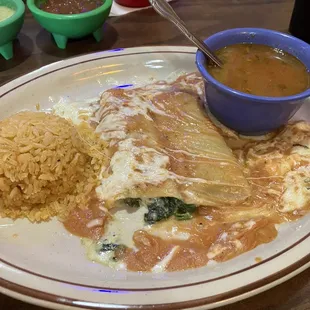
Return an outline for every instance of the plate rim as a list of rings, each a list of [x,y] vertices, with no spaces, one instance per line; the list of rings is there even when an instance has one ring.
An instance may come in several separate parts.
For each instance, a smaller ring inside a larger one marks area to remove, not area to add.
[[[119,309],[134,310],[140,309],[151,310],[167,310],[190,309],[196,309],[198,307],[206,306],[208,307],[203,309],[212,309],[240,301],[263,292],[288,280],[310,267],[310,254],[294,263],[282,270],[260,280],[234,290],[208,297],[188,301],[160,304],[145,304],[141,305],[113,304],[107,304],[65,297],[38,290],[11,282],[7,280],[0,278],[0,286],[1,292],[6,293],[1,289],[3,288],[12,293],[8,296],[21,300],[21,298],[17,298],[16,293],[24,297],[23,301],[29,302],[29,297],[33,301],[41,301],[54,304],[57,308],[53,307],[53,309],[59,309],[63,310],[62,306],[74,307],[72,309],[111,310]],[[272,278],[270,282],[260,285],[261,282],[266,282],[268,278]],[[284,270],[285,274],[280,276],[278,274],[282,274]],[[242,291],[247,288],[250,288],[246,291]],[[34,304],[41,305],[41,303],[36,303]]]
[[[192,308],[210,305],[216,307],[238,301],[266,290],[285,281],[310,267],[310,253],[279,271],[264,278],[233,290],[228,291],[220,294],[198,299],[167,304],[143,305],[142,308],[147,309],[180,309],[179,306],[183,306]],[[81,55],[52,63],[18,77],[0,86],[0,98],[20,87],[44,76],[76,65],[93,61],[127,55],[133,55],[151,53],[173,53],[196,54],[196,48],[188,46],[143,46],[123,49],[121,48],[101,52]],[[0,285],[1,293],[3,289],[13,293],[10,295],[21,294],[27,302],[27,297],[33,299],[45,302],[51,302],[55,305],[65,305],[79,309],[83,307],[72,304],[64,303],[72,298],[57,296],[47,292],[41,291],[12,282],[0,277]],[[283,254],[299,244],[309,237],[310,232],[292,245],[278,253],[259,263],[227,275],[225,277],[250,269],[254,268]],[[48,279],[56,282],[73,284],[78,286],[96,288],[95,286],[89,286],[81,284],[68,282],[40,275],[11,264],[0,258],[0,262],[22,271],[40,278]],[[145,289],[123,289],[133,291],[150,291],[161,290],[191,286],[202,284],[222,278],[222,276],[214,279],[172,287]],[[88,306],[83,309],[112,309],[111,306],[115,309],[115,305],[110,304],[101,304],[98,308],[98,303],[93,302],[87,301]],[[141,309],[141,305],[126,305],[126,309]],[[55,296],[56,303],[42,297],[51,295]],[[213,301],[218,295],[221,300]],[[118,304],[119,307],[124,307],[125,305]],[[242,292],[246,287],[248,290]],[[93,303],[94,306],[89,307]],[[225,297],[222,300],[221,296]],[[41,298],[36,297],[41,296]],[[222,304],[216,305],[218,303]]]

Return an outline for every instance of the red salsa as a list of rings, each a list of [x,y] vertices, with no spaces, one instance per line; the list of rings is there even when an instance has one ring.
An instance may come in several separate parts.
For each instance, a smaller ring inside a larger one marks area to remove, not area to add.
[[[40,9],[47,12],[55,14],[78,14],[83,13],[94,10],[95,9],[103,5],[104,2],[101,0],[46,0],[45,2],[40,5]]]

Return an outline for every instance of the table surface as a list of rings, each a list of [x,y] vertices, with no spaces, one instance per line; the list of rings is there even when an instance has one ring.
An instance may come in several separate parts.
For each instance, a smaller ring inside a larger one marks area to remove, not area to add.
[[[189,43],[174,27],[160,17],[151,8],[119,17],[114,17],[108,20],[104,30],[105,34],[104,40],[100,43],[96,43],[92,37],[80,40],[70,41],[66,50],[59,50],[55,45],[50,35],[35,22],[29,12],[26,13],[25,24],[15,43],[15,58],[10,61],[0,60],[0,85],[21,75],[56,61],[77,55],[119,47],[128,47],[148,45],[188,45]],[[202,38],[224,29],[238,27],[260,27],[273,29],[281,31],[287,31],[294,0],[177,0],[173,5],[178,14],[185,20],[189,28]],[[308,270],[283,284],[259,295],[226,307],[218,308],[220,310],[260,310],[264,309],[291,310],[303,310],[310,309],[310,268]],[[31,305],[0,295],[0,310],[42,310],[43,308]]]

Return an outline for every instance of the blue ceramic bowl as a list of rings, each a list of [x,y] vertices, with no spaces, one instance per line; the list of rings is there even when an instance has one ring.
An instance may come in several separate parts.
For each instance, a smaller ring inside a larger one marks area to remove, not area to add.
[[[296,95],[283,97],[269,97],[250,95],[230,88],[215,80],[208,72],[206,68],[206,58],[199,50],[196,55],[196,64],[205,81],[206,98],[209,110],[219,121],[228,127],[242,134],[249,135],[260,135],[274,130],[287,123],[289,119],[293,116],[310,95],[310,89]],[[204,41],[213,51],[229,45],[240,43],[247,43],[262,44],[281,49],[291,54],[300,60],[307,68],[310,72],[310,45],[296,38],[286,34],[266,29],[252,28],[237,28],[220,32],[213,35]]]

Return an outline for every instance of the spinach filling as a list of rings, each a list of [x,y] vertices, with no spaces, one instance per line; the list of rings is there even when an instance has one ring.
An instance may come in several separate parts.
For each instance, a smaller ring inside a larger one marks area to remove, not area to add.
[[[198,207],[192,204],[186,204],[181,200],[176,198],[170,197],[163,197],[161,198],[153,198],[148,200],[147,204],[148,212],[144,214],[144,219],[145,223],[149,224],[153,224],[160,221],[167,219],[173,216],[177,220],[188,220],[192,218],[194,213]],[[108,240],[104,240],[100,245],[97,251],[99,253],[109,252],[113,252],[113,257],[111,258],[115,261],[119,261],[122,260],[126,252],[127,247],[125,245],[113,243],[104,243]],[[127,198],[122,201],[129,207],[135,208],[139,208],[142,204],[142,200],[138,198]]]
[[[144,221],[148,224],[153,224],[160,221],[170,218],[172,216],[174,216],[176,220],[188,220],[192,218],[194,213],[197,209],[195,205],[191,204],[186,204],[181,200],[176,198],[170,197],[163,197],[150,199],[147,204],[148,212],[144,214]],[[128,198],[124,199],[124,203],[128,206],[138,208],[142,201],[138,198]]]
[[[113,252],[113,255],[112,260],[116,262],[119,261],[120,261],[124,258],[126,251],[127,247],[125,245],[112,243],[102,243],[97,251],[99,255],[100,254],[106,252]]]
[[[118,244],[110,243],[105,243],[101,244],[99,251],[100,252],[115,251],[119,246]]]

